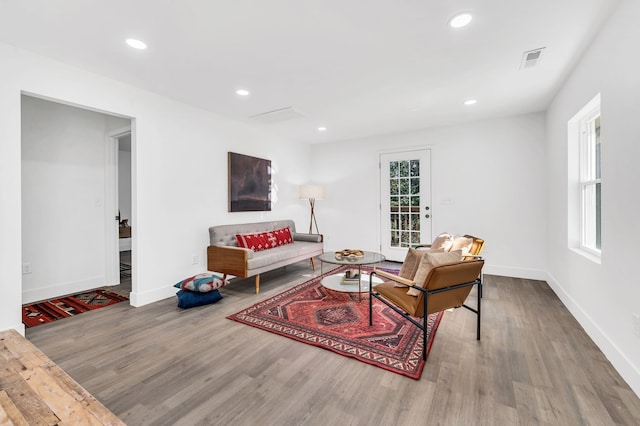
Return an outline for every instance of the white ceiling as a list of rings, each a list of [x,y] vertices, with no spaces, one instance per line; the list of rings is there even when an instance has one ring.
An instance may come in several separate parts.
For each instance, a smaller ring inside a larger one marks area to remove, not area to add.
[[[615,0],[182,0],[0,0],[0,41],[41,54],[214,112],[225,117],[257,124],[291,139],[309,142],[333,141],[545,110],[571,68],[619,1]],[[247,117],[290,106],[304,117],[266,124]],[[520,70],[522,52],[546,46],[536,67]],[[446,26],[449,18],[466,10],[475,17],[469,26],[455,30]],[[150,47],[144,51],[131,50],[123,41],[130,37],[142,39]],[[238,87],[250,89],[251,95],[242,99],[234,93]],[[462,102],[473,97],[478,104],[466,107]],[[328,127],[327,132],[317,132],[319,124]]]

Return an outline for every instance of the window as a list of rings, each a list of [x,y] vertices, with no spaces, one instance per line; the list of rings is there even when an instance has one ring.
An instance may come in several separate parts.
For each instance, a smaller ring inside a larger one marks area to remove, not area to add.
[[[581,248],[590,251],[600,251],[601,247],[601,169],[600,164],[601,154],[600,131],[600,107],[581,122],[580,167],[581,205],[582,214],[581,223]]]
[[[600,95],[598,94],[568,122],[569,162],[569,243],[571,247],[599,260],[601,252],[601,213],[602,209],[601,196],[601,128]]]

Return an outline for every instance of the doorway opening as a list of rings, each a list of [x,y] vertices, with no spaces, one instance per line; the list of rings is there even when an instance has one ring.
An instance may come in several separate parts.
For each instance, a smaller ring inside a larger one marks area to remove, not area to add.
[[[118,152],[114,132],[121,136],[128,132],[130,139],[129,158],[135,146],[131,139],[132,119],[50,100],[24,93],[21,97],[22,209],[22,297],[25,304],[103,287],[120,285],[118,223]],[[132,184],[129,178],[128,194],[131,200]],[[132,163],[129,159],[128,169],[131,177]],[[134,257],[132,247],[129,251],[130,259]],[[130,277],[129,292],[134,287]],[[129,213],[133,203],[132,199],[129,203]]]
[[[122,133],[116,135],[115,139],[117,143],[117,158],[116,165],[117,172],[116,175],[117,179],[118,233],[119,283],[116,287],[121,293],[124,292],[130,293],[132,289],[132,269],[133,265],[132,252],[133,230],[132,210],[131,147],[132,136],[130,129]]]

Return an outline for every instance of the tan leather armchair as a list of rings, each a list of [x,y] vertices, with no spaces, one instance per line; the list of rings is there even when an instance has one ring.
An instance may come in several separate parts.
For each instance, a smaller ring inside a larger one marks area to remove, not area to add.
[[[429,314],[452,308],[463,307],[477,314],[477,340],[480,340],[481,318],[481,297],[477,297],[477,309],[472,308],[464,303],[474,285],[478,285],[478,294],[480,295],[482,286],[481,273],[484,262],[481,258],[433,267],[422,284],[381,270],[376,270],[370,274],[370,277],[377,275],[386,281],[373,287],[372,278],[370,278],[369,293],[369,324],[373,325],[373,298],[377,299],[407,319],[423,331],[423,358],[426,362],[428,337],[427,324],[427,318]],[[416,297],[407,294],[408,286],[419,290],[420,294]],[[422,324],[413,318],[423,318]],[[402,287],[394,286],[394,283],[404,284]]]
[[[471,235],[464,235],[464,237],[473,239],[473,241],[468,253],[467,256],[463,257],[463,260],[470,260],[474,258],[479,258],[484,247],[485,240]]]
[[[480,259],[482,258],[481,254],[485,244],[485,240],[471,235],[466,234],[461,236],[454,237],[447,233],[443,233],[435,239],[433,243],[428,244],[421,244],[415,247],[417,249],[428,249],[432,248],[433,244],[438,242],[442,235],[446,235],[452,238],[452,245],[448,247],[448,250],[453,250],[458,248],[455,245],[455,240],[458,238],[466,239],[468,238],[472,240],[471,246],[469,248],[468,252],[463,256],[463,260],[467,260]],[[480,297],[482,297],[482,289],[480,286],[479,293]]]
[[[472,242],[468,252],[462,260],[470,260],[474,258],[479,258],[484,247],[485,240],[471,235],[466,234],[461,237],[464,238],[471,238]],[[425,244],[420,244],[414,248],[416,249],[425,248],[432,248],[434,243],[427,243]],[[453,250],[456,248],[452,246],[449,246],[448,249]],[[440,237],[439,235],[434,242],[437,242]],[[450,235],[445,233],[440,235]],[[452,239],[455,240],[455,238],[461,238],[459,236]]]

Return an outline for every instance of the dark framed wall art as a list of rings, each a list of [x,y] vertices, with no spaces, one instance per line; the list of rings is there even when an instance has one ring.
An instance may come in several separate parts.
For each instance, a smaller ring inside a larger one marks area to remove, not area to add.
[[[254,157],[231,152],[228,152],[229,212],[257,211],[271,211],[271,161],[264,159]]]

